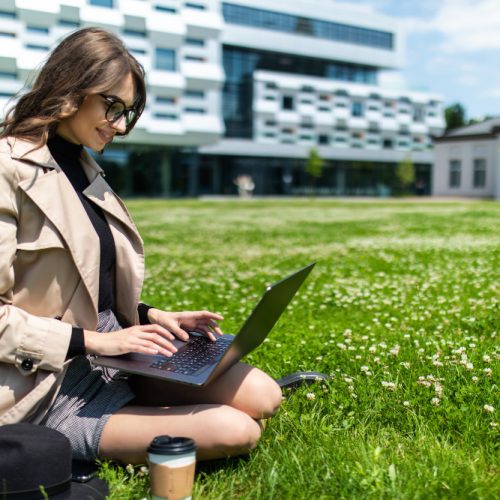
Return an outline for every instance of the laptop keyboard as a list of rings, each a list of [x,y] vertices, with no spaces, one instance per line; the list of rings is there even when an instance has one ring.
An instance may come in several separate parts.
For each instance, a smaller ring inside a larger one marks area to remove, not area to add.
[[[221,358],[228,348],[232,341],[219,337],[215,343],[204,337],[195,337],[190,341],[186,347],[179,351],[171,358],[161,358],[150,365],[150,367],[172,372],[188,375],[193,374],[206,365],[210,364]]]

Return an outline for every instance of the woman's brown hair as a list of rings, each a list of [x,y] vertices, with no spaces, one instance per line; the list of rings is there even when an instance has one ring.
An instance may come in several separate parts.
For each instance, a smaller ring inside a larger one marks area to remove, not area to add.
[[[66,38],[55,48],[38,74],[31,90],[24,94],[8,112],[4,121],[0,125],[0,138],[13,136],[29,140],[36,144],[35,148],[42,147],[55,132],[60,121],[75,114],[86,96],[105,92],[123,80],[128,74],[132,74],[135,86],[137,117],[127,128],[126,134],[130,131],[145,107],[146,99],[146,89],[144,79],[144,69],[140,64],[128,51],[123,43],[116,35],[99,28],[84,28],[73,33]]]

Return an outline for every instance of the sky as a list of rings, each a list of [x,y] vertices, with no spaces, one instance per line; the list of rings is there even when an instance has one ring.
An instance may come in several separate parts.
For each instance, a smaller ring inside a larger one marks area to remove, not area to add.
[[[457,102],[464,106],[467,118],[479,118],[489,115],[500,115],[500,0],[334,0],[338,3],[345,3],[363,10],[373,11],[394,17],[404,28],[406,34],[404,67],[399,75],[383,74],[379,80],[381,84],[401,87],[409,89],[436,92],[443,97],[446,107]]]

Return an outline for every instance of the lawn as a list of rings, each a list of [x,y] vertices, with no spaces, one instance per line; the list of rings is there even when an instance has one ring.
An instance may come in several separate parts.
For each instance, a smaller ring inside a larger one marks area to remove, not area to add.
[[[194,494],[195,499],[398,498],[500,498],[499,450],[500,290],[500,204],[492,202],[341,201],[305,200],[267,200],[187,201],[134,200],[126,202],[145,241],[147,270],[143,301],[171,310],[208,309],[224,313],[223,330],[235,333],[266,285],[315,260],[318,264],[263,346],[245,359],[276,377],[299,370],[316,370],[332,374],[331,382],[315,384],[287,394],[280,411],[269,423],[256,450],[248,458],[219,461],[198,466]],[[111,499],[141,499],[149,496],[145,468],[116,469],[104,463],[101,474],[111,482]]]

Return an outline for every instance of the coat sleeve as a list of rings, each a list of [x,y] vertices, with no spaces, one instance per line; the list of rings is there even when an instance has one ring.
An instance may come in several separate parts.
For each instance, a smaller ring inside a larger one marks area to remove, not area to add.
[[[39,317],[31,314],[13,304],[13,292],[15,281],[14,262],[16,257],[17,243],[17,225],[21,196],[18,187],[17,170],[5,153],[0,153],[0,363],[15,364],[23,375],[28,375],[39,369],[51,371],[58,371],[62,369],[68,351],[72,328],[70,324],[64,323],[52,318]]]

